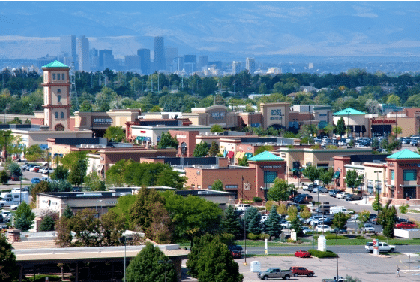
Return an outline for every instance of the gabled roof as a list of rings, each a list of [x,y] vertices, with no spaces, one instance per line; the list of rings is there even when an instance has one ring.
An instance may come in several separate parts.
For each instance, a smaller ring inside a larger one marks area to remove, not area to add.
[[[345,109],[334,113],[335,116],[339,116],[354,115],[364,115],[365,113],[354,109],[352,108],[347,108]]]
[[[387,157],[387,159],[420,159],[420,155],[410,150],[406,149],[399,151]]]
[[[263,152],[255,156],[248,159],[248,161],[257,161],[255,162],[264,161],[283,161],[283,159],[281,157],[277,156],[270,152],[266,151]]]
[[[68,66],[56,60],[55,61],[41,67],[44,68],[69,68]]]

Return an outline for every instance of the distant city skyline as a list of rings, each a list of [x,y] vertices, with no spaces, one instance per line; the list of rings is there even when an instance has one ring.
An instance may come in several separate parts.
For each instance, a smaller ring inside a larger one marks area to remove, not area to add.
[[[55,56],[61,52],[60,40],[61,36],[74,35],[78,38],[83,35],[89,40],[89,48],[99,50],[111,50],[115,59],[123,59],[127,56],[135,56],[140,49],[154,50],[154,37],[164,37],[164,48],[177,48],[179,55],[207,56],[209,61],[244,61],[249,57],[259,61],[285,60],[289,57],[303,57],[307,56],[330,57],[338,56],[367,58],[371,57],[420,58],[420,41],[417,35],[418,24],[420,16],[420,5],[416,2],[164,2],[149,2],[2,2],[2,8],[0,12],[0,59],[5,58],[16,59],[20,58],[33,59],[48,55]]]

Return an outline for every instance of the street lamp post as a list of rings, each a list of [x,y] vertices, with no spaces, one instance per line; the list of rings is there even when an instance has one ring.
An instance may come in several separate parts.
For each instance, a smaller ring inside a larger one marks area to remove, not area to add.
[[[247,211],[245,208],[244,215],[244,265],[247,265],[246,257],[247,251],[246,246],[247,248],[246,241],[247,237],[246,236],[246,217]]]

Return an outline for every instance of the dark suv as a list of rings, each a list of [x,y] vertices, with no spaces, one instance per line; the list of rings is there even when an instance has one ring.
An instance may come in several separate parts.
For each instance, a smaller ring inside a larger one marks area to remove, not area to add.
[[[229,245],[228,248],[230,251],[233,257],[234,258],[238,258],[238,259],[242,258],[242,247],[239,245]]]

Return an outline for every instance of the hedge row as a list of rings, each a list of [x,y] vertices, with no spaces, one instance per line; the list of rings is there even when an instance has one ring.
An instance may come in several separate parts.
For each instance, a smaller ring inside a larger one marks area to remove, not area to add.
[[[320,258],[337,257],[337,254],[333,252],[328,250],[324,252],[324,251],[315,250],[313,249],[308,250],[308,251],[312,256]]]

